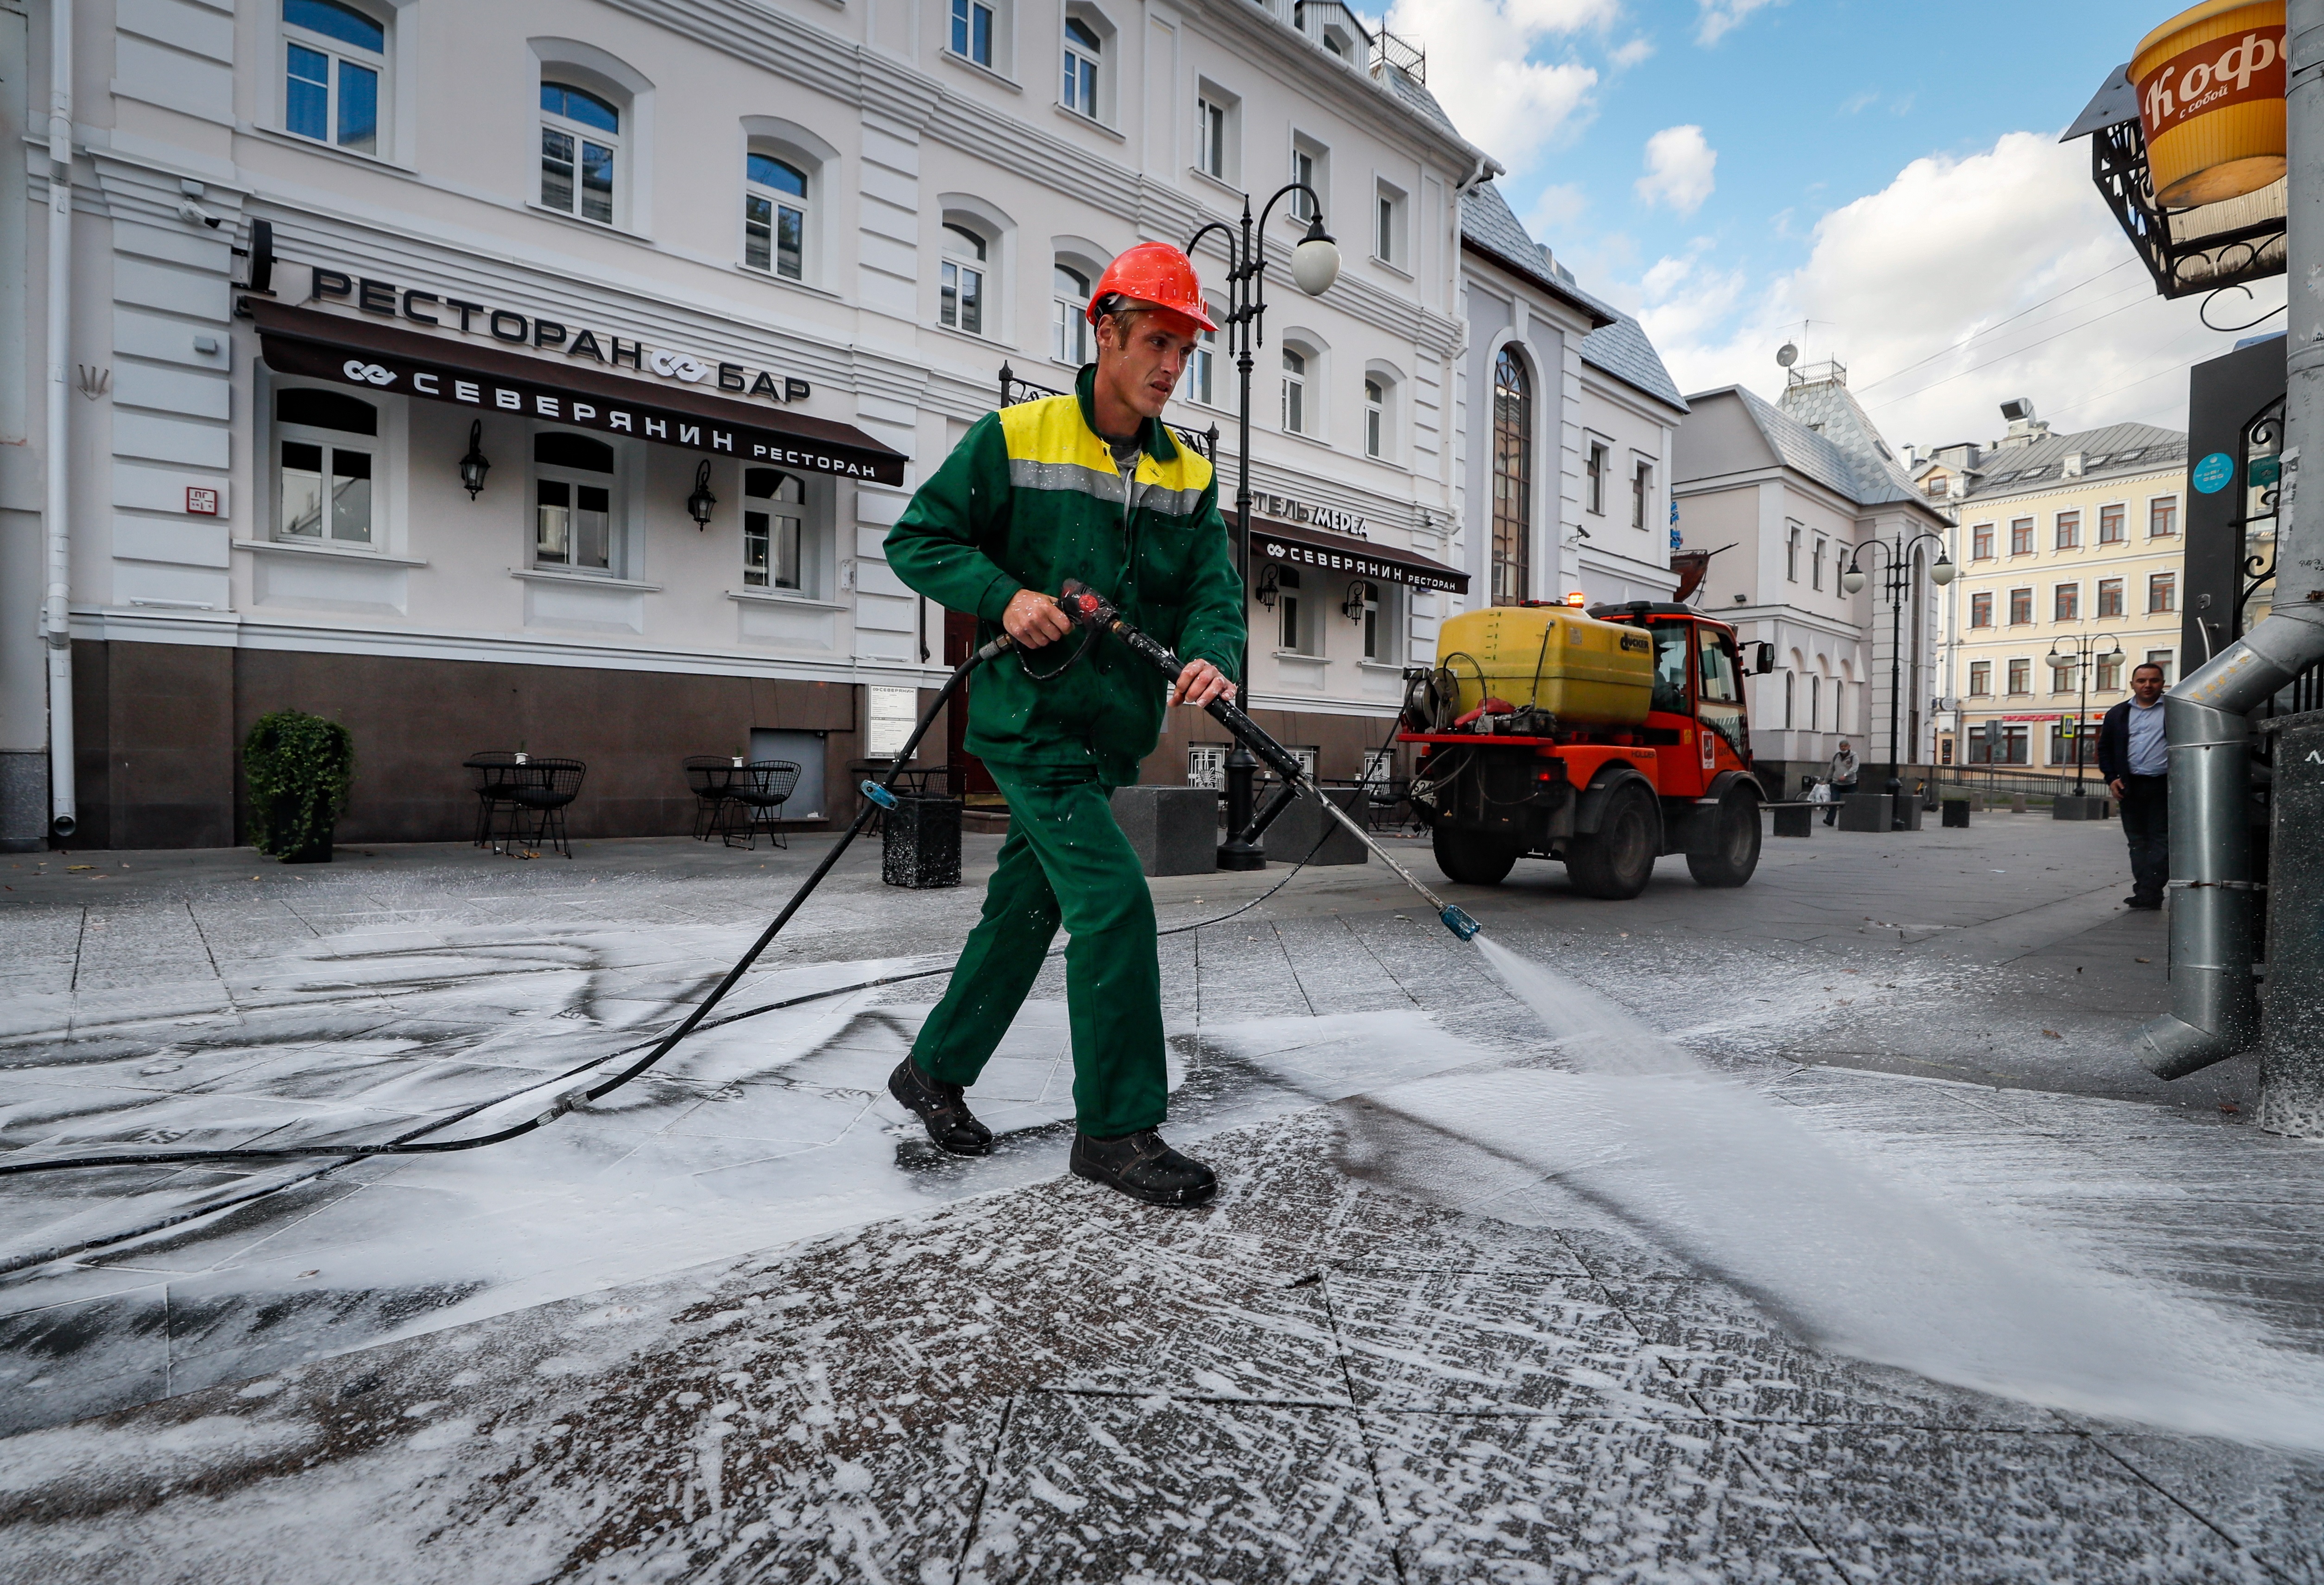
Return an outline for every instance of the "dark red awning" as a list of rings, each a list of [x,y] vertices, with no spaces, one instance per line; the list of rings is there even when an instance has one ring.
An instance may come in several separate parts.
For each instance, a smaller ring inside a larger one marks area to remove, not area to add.
[[[244,300],[261,334],[265,362],[280,372],[340,382],[365,391],[405,394],[486,411],[506,411],[715,455],[725,455],[811,472],[899,485],[908,458],[853,426],[542,357],[521,355],[359,318],[248,298]]]
[[[1420,588],[1465,594],[1470,580],[1467,573],[1408,550],[1376,545],[1351,536],[1268,519],[1254,518],[1250,528],[1252,554],[1287,565],[1314,567],[1371,580],[1401,583]]]

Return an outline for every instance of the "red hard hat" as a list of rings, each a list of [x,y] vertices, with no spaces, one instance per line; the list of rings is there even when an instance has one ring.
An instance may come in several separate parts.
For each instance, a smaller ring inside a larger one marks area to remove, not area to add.
[[[1218,329],[1208,312],[1195,269],[1186,253],[1166,242],[1147,242],[1135,245],[1116,257],[1105,269],[1093,291],[1087,309],[1087,319],[1095,324],[1108,298],[1117,295],[1185,316],[1208,332]]]

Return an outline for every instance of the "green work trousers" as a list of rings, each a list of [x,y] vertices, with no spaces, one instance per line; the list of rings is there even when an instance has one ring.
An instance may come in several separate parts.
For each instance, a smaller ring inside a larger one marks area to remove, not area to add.
[[[1110,790],[1090,770],[987,763],[1010,807],[1010,828],[989,886],[981,920],[970,935],[944,998],[924,1025],[911,1054],[919,1069],[938,1082],[969,1086],[976,1081],[1035,982],[1059,924],[1071,935],[1065,955],[1077,1127],[1092,1138],[1113,1138],[1160,1125],[1166,1113],[1167,1083],[1155,914],[1140,862],[1110,811]]]

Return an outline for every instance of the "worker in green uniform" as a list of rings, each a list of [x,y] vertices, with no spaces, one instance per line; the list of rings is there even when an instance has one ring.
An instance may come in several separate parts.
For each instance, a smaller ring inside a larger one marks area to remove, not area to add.
[[[982,913],[944,996],[889,1085],[943,1150],[969,1156],[988,1152],[993,1135],[971,1114],[963,1092],[976,1080],[1033,985],[1057,927],[1064,925],[1077,1132],[1069,1160],[1073,1172],[1155,1204],[1195,1206],[1215,1192],[1214,1174],[1163,1143],[1167,1081],[1155,916],[1140,862],[1111,814],[1111,791],[1137,780],[1139,763],[1156,747],[1166,705],[1231,697],[1245,638],[1242,585],[1231,559],[1211,463],[1179,441],[1159,418],[1210,319],[1191,260],[1165,243],[1132,247],[1104,272],[1089,302],[1098,359],[1079,372],[1074,393],[1013,406],[979,419],[918,493],[886,539],[888,562],[915,591],[979,619],[979,643],[1004,631],[1017,646],[979,672],[971,694],[965,743],[985,764],[1009,805],[1010,825]],[[1055,601],[1068,577],[1085,583],[1187,660],[1169,687],[1093,631],[1081,640]]]

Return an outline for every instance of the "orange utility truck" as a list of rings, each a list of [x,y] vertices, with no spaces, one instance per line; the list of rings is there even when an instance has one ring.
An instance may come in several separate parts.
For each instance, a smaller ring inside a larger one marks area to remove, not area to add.
[[[1769,797],[1753,769],[1743,683],[1745,668],[1733,628],[1686,605],[1640,602],[1591,609],[1539,603],[1489,607],[1450,618],[1441,625],[1436,666],[1409,670],[1401,741],[1419,749],[1410,798],[1431,829],[1435,858],[1447,878],[1467,884],[1497,885],[1522,855],[1562,860],[1576,890],[1593,898],[1630,898],[1644,889],[1658,855],[1683,852],[1693,878],[1703,886],[1740,887],[1754,874],[1761,846],[1760,806]],[[1752,672],[1771,670],[1773,645],[1753,644]]]

